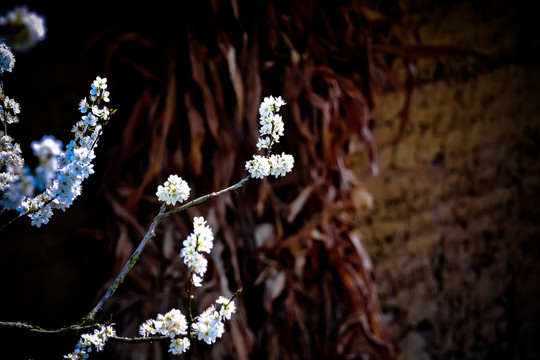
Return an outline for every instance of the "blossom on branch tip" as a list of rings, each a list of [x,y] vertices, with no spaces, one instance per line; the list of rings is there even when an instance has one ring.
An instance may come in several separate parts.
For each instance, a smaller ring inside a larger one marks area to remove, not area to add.
[[[271,155],[268,160],[270,167],[270,174],[276,177],[283,176],[287,173],[291,171],[294,165],[294,157],[289,154],[282,153],[281,155],[275,154]]]
[[[198,339],[204,341],[208,344],[215,343],[216,339],[221,337],[225,330],[223,321],[225,319],[230,320],[233,313],[236,313],[236,305],[233,300],[221,296],[215,301],[222,306],[218,312],[213,304],[208,308],[195,319],[196,320],[192,325],[193,332]]]
[[[269,175],[277,177],[282,176],[291,171],[294,165],[294,159],[292,155],[283,153],[280,155],[270,155],[273,144],[279,142],[280,137],[284,135],[284,123],[281,115],[277,114],[281,107],[286,104],[281,97],[265,97],[259,108],[259,113],[260,117],[259,122],[261,126],[259,131],[260,135],[257,144],[258,150],[267,149],[267,156],[254,155],[252,159],[247,161],[244,168],[248,171],[252,178],[257,178],[261,179]]]
[[[156,194],[159,200],[164,202],[169,205],[174,205],[178,202],[183,202],[189,197],[190,189],[186,181],[176,175],[170,175],[167,180],[163,185],[159,185]]]
[[[199,340],[203,340],[208,344],[213,344],[216,340],[216,338],[221,337],[224,332],[224,325],[221,317],[218,311],[216,311],[214,305],[212,305],[196,318],[196,322],[192,323],[192,329],[195,334]]]
[[[236,305],[234,301],[226,298],[222,296],[220,296],[216,301],[216,303],[221,304],[220,315],[230,321],[232,314],[236,312]]]
[[[259,108],[260,122],[261,127],[259,131],[262,138],[269,142],[269,146],[261,146],[269,149],[273,142],[279,142],[279,138],[283,136],[284,124],[281,115],[277,114],[281,106],[286,104],[281,97],[274,98],[273,96],[265,97]],[[268,134],[271,138],[271,140],[266,137]]]

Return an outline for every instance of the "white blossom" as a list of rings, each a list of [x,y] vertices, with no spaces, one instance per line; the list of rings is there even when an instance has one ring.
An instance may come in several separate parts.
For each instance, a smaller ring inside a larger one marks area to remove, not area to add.
[[[77,345],[75,350],[70,354],[64,356],[65,359],[86,359],[94,346],[98,352],[103,351],[105,345],[109,337],[117,335],[113,327],[111,326],[106,326],[102,325],[100,329],[96,329],[93,333],[85,334],[81,335],[81,337]]]
[[[11,50],[4,42],[0,43],[0,74],[4,74],[4,71],[11,72],[14,66],[15,62],[15,58]]]
[[[211,253],[210,252],[213,246],[214,237],[211,228],[206,224],[206,220],[202,217],[195,217],[193,220],[193,231],[183,242],[183,248],[181,249],[180,256],[184,262],[198,277],[192,280],[195,285],[196,286],[200,285],[200,278],[202,278],[206,272],[207,268],[208,260],[203,256],[201,252]]]
[[[164,202],[170,205],[174,205],[178,202],[183,202],[189,197],[190,189],[186,181],[176,175],[170,175],[167,180],[163,185],[159,185],[158,189],[156,194],[159,200]]]
[[[270,165],[267,158],[259,155],[254,155],[253,159],[247,162],[246,161],[245,169],[251,174],[252,178],[257,178],[262,179],[270,174]]]
[[[220,338],[224,332],[224,325],[222,321],[222,318],[218,311],[216,311],[213,304],[195,319],[196,320],[192,325],[192,330],[199,340],[203,340],[208,344],[214,343],[218,337]]]
[[[92,161],[95,157],[95,149],[102,129],[100,122],[108,121],[110,113],[106,107],[100,107],[100,101],[95,99],[88,102],[85,97],[79,104],[79,108],[83,113],[92,107],[92,112],[83,116],[73,127],[74,137],[63,152],[61,141],[57,140],[52,136],[45,136],[39,141],[32,142],[31,147],[39,162],[34,175],[24,165],[24,161],[20,155],[20,145],[12,143],[12,139],[0,131],[0,170],[2,166],[15,176],[2,176],[1,195],[2,206],[18,210],[22,214],[26,214],[32,219],[31,224],[38,227],[48,223],[55,209],[66,210],[82,192],[82,181],[94,173]],[[3,100],[2,122],[10,123],[8,113],[18,114],[20,111],[19,104],[6,96]],[[93,83],[91,92],[99,92],[106,88],[106,78],[97,77]],[[35,190],[42,191],[35,195]],[[8,185],[7,180],[12,181]]]
[[[170,352],[174,355],[179,355],[185,352],[190,346],[190,342],[188,338],[186,337],[182,337],[184,338],[178,338],[172,339],[170,345],[168,353],[169,352]]]
[[[285,103],[281,97],[277,97],[269,96],[264,99],[259,108],[260,136],[257,143],[258,150],[267,149],[267,156],[254,155],[252,159],[246,162],[245,168],[253,178],[261,179],[269,175],[277,177],[282,176],[291,171],[294,165],[294,159],[292,155],[283,153],[280,155],[269,155],[273,144],[277,143],[284,134],[284,123],[282,117],[277,113]]]
[[[220,316],[230,321],[232,314],[236,312],[236,305],[234,301],[226,298],[222,296],[220,296],[215,302],[222,305],[220,311]]]
[[[159,313],[156,319],[150,319],[145,321],[139,328],[139,333],[144,337],[148,337],[156,335],[164,335],[173,338],[180,335],[187,335],[187,329],[188,327],[186,317],[177,309],[171,309],[169,312],[163,315]]]

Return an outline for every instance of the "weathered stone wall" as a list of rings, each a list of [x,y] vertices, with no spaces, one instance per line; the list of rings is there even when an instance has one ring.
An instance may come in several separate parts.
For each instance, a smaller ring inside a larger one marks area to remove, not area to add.
[[[410,120],[401,141],[393,143],[397,130],[397,119],[403,100],[402,93],[389,93],[382,98],[373,115],[375,122],[374,133],[379,145],[381,174],[374,179],[365,174],[367,188],[374,196],[376,206],[361,227],[365,244],[373,259],[380,301],[402,349],[402,359],[472,359],[499,358],[540,359],[540,262],[540,196],[540,163],[538,159],[540,139],[540,67],[522,52],[524,26],[518,22],[524,20],[516,9],[507,9],[496,4],[475,7],[468,2],[440,4],[426,11],[426,4],[410,2],[410,22],[419,26],[420,35],[425,43],[440,45],[454,44],[481,47],[500,57],[496,65],[483,67],[469,59],[426,60],[419,63],[419,82],[414,91]],[[367,167],[363,162],[357,166],[362,173]]]

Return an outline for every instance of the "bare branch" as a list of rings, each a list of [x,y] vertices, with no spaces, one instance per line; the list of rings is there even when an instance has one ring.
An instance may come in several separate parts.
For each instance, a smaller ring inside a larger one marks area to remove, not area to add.
[[[13,329],[24,330],[37,335],[53,335],[76,334],[80,334],[88,332],[97,328],[101,326],[100,324],[82,325],[83,326],[75,325],[68,326],[58,329],[45,329],[38,326],[20,322],[0,322],[0,328],[9,329]]]

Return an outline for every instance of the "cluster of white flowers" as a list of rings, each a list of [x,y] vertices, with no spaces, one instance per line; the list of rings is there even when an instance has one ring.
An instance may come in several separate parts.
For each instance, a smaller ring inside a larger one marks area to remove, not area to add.
[[[8,124],[13,124],[19,122],[18,116],[17,116],[20,112],[20,106],[14,99],[10,98],[4,94],[4,90],[0,82],[0,119],[5,128]],[[3,41],[0,45],[0,76],[5,72],[3,71],[11,72],[14,66],[15,58],[11,50]]]
[[[80,360],[87,359],[94,346],[98,352],[103,351],[105,344],[109,337],[117,335],[114,329],[112,326],[106,326],[102,325],[100,329],[96,329],[93,334],[83,334],[73,353],[64,356],[65,359],[76,360]]]
[[[259,150],[262,148],[270,149],[273,143],[278,142],[280,137],[283,136],[284,126],[282,118],[278,113],[281,107],[286,104],[279,95],[278,97],[268,96],[270,97],[265,97],[259,108],[260,122],[260,137],[257,144]]]
[[[0,131],[0,204],[2,207],[13,208],[21,198],[23,194],[28,195],[33,194],[33,177],[27,175],[28,171],[24,167],[24,160],[20,145],[10,136],[5,131]],[[2,82],[0,80],[0,121],[7,132],[7,125],[19,122],[18,115],[20,112],[20,107],[17,102],[5,95]],[[0,42],[0,77],[3,75],[4,71],[11,72],[15,62],[15,58],[11,50],[5,43]]]
[[[188,325],[186,318],[179,309],[173,309],[164,315],[160,314],[159,313],[156,319],[150,319],[143,323],[139,328],[139,333],[144,337],[156,336],[157,335],[169,336],[171,340],[169,352],[176,354],[180,354],[186,351],[190,345],[189,339],[185,336],[187,335]]]
[[[250,174],[252,178],[263,178],[269,175],[277,177],[282,176],[291,171],[294,165],[294,157],[289,154],[270,154],[273,144],[278,142],[284,131],[284,124],[281,116],[277,113],[285,103],[280,96],[276,97],[271,96],[265,98],[259,107],[260,121],[261,126],[259,131],[260,135],[257,144],[258,150],[267,149],[267,156],[256,155],[250,160],[246,162],[245,168]]]
[[[18,116],[17,116],[20,112],[20,107],[18,103],[13,99],[6,96],[2,93],[0,93],[0,100],[3,102],[0,102],[0,118],[3,125],[18,123],[19,121]]]
[[[167,180],[163,185],[159,185],[158,189],[156,194],[159,200],[164,202],[170,205],[174,205],[178,202],[182,202],[189,198],[190,188],[185,180],[176,175],[170,175]]]
[[[191,281],[193,285],[199,287],[206,272],[207,268],[207,259],[203,256],[202,252],[210,253],[213,246],[214,237],[211,228],[207,225],[206,220],[202,217],[195,217],[193,220],[193,232],[184,240],[182,249],[180,255],[184,262],[192,271]],[[216,302],[221,305],[220,311],[216,310],[214,304],[194,319],[196,320],[192,325],[192,331],[199,340],[203,340],[208,344],[214,343],[218,337],[221,337],[224,332],[224,328],[223,319],[230,319],[236,308],[234,301],[225,298],[220,296]]]
[[[216,339],[221,337],[224,332],[224,319],[230,320],[232,315],[236,310],[236,306],[233,300],[230,300],[221,296],[215,302],[221,305],[221,306],[218,312],[213,304],[208,308],[205,311],[195,318],[196,321],[192,324],[192,329],[198,340],[202,340],[209,344],[215,343]]]
[[[21,168],[24,164],[24,160],[21,155],[21,150],[19,144],[13,142],[13,138],[3,133],[5,132],[0,131],[0,169],[4,168],[8,171],[0,172],[0,192],[4,193],[10,186],[12,184],[19,180],[19,174],[11,170]]]
[[[99,105],[109,101],[109,94],[107,90],[107,79],[98,77],[92,84],[89,98],[83,99],[80,103],[79,109],[83,115],[73,128],[74,138],[67,146],[65,152],[62,149],[62,142],[51,136],[45,136],[39,141],[31,142],[31,148],[40,161],[33,176],[28,167],[24,166],[24,162],[19,144],[15,143],[11,137],[0,130],[0,203],[4,208],[15,209],[22,214],[27,214],[32,220],[32,225],[39,226],[48,223],[54,209],[64,210],[70,206],[74,200],[81,192],[83,180],[87,178],[94,173],[92,161],[95,157],[94,149],[101,134],[103,125],[109,120],[111,113],[108,107]],[[20,112],[19,105],[14,101],[3,94],[4,89],[0,88],[0,116],[4,126],[18,121],[16,115]],[[42,192],[36,195],[36,190]]]
[[[39,42],[45,39],[47,30],[45,24],[45,18],[42,16],[30,10],[25,6],[18,6],[12,10],[8,11],[5,16],[0,16],[0,30],[6,30],[4,31],[0,31],[0,35],[7,40],[15,51],[26,51],[34,46]]]
[[[14,142],[14,139],[8,135],[4,131],[0,131],[0,204],[5,207],[5,203],[12,197],[5,193],[14,184],[18,182],[25,176],[22,171],[24,164],[24,160],[22,156],[22,152],[19,144]],[[0,83],[0,122],[6,130],[8,124],[18,123],[18,115],[20,112],[20,107],[17,102],[5,95],[1,80]],[[11,72],[15,62],[15,58],[9,47],[1,41],[0,46],[0,78],[5,71]]]
[[[139,328],[139,332],[143,338],[162,335],[171,337],[169,350],[172,354],[177,355],[184,353],[190,346],[190,341],[188,337],[188,324],[184,315],[177,309],[173,309],[164,315],[158,314],[157,319],[150,319],[144,322]],[[191,325],[191,335],[199,340],[203,340],[208,344],[214,343],[218,337],[220,339],[224,332],[224,320],[230,320],[233,313],[236,313],[236,305],[233,300],[220,296],[215,302],[220,305],[219,312],[213,304],[193,320],[195,320]]]
[[[164,315],[160,314],[159,313],[157,318],[148,320],[139,327],[139,332],[144,338],[152,335],[162,335],[169,336],[172,338],[182,335],[186,335],[188,326],[187,324],[186,317],[177,309],[173,309]]]
[[[206,224],[206,220],[202,217],[195,217],[193,220],[193,231],[183,242],[183,247],[180,253],[180,256],[184,262],[193,272],[191,281],[196,287],[200,287],[202,279],[206,273],[208,261],[201,252],[211,253],[210,252],[213,246],[213,233],[210,227]]]
[[[36,196],[23,198],[16,209],[22,214],[27,214],[32,220],[32,224],[39,227],[49,221],[54,209],[66,210],[72,204],[75,198],[81,194],[83,180],[87,178],[94,173],[92,161],[95,157],[94,150],[102,130],[102,126],[109,120],[111,112],[107,106],[100,107],[101,101],[109,102],[106,79],[97,77],[92,84],[89,98],[90,104],[85,97],[81,102],[79,109],[83,115],[73,128],[74,138],[67,146],[65,152],[61,153],[61,144],[51,137],[44,137],[40,143],[34,143],[32,147],[42,162],[38,170],[39,180],[46,180],[44,192]]]
[[[215,302],[221,306],[217,311],[216,306],[212,305],[194,319],[190,328],[185,316],[178,309],[173,309],[164,315],[159,314],[156,319],[150,319],[144,322],[139,328],[139,332],[143,337],[160,336],[158,335],[170,336],[171,340],[169,351],[175,355],[183,354],[190,346],[190,336],[204,341],[208,344],[212,344],[224,334],[224,320],[230,320],[232,315],[236,310],[236,305],[233,300],[220,296]],[[201,286],[201,282],[207,268],[207,260],[200,252],[210,253],[213,246],[213,233],[203,217],[194,217],[193,222],[194,230],[183,243],[180,257],[184,259],[184,263],[192,270],[191,281],[196,286]]]
[[[15,62],[15,58],[10,48],[3,42],[1,42],[0,45],[0,75],[4,73],[4,71],[11,72],[14,66]]]

